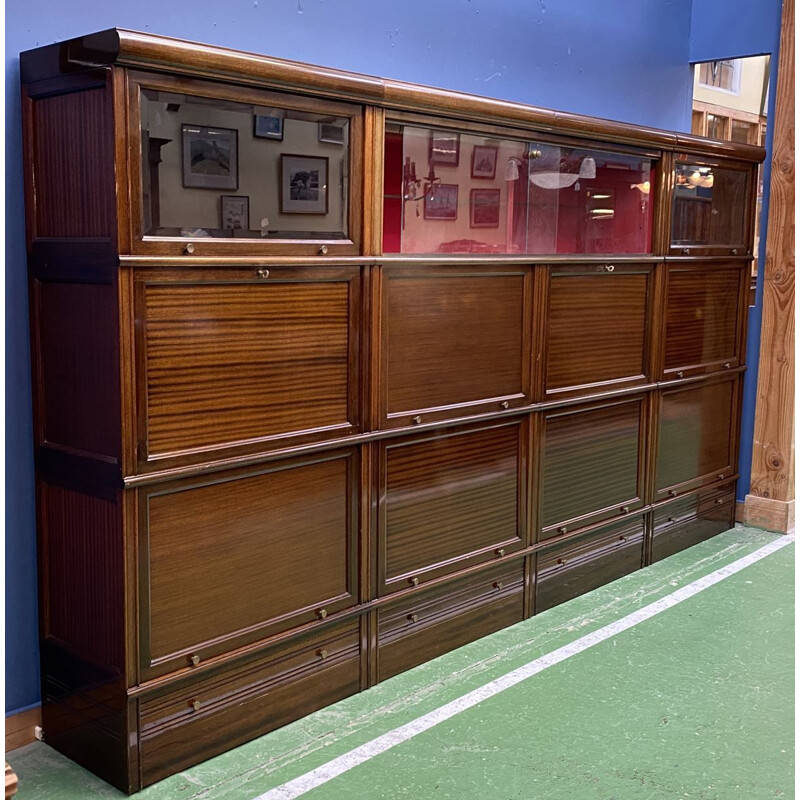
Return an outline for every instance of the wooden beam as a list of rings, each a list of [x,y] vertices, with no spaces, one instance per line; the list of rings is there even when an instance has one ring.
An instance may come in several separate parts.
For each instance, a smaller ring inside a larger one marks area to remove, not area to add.
[[[794,516],[787,513],[786,504],[794,500],[794,216],[794,118],[795,114],[794,39],[794,0],[784,0],[780,43],[772,159],[763,298],[762,327],[750,493],[746,501],[746,519],[768,518],[788,525]],[[765,502],[778,504],[765,518]]]

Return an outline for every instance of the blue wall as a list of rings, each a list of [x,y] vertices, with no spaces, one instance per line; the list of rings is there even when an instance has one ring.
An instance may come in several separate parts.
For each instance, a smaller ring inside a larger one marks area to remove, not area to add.
[[[115,6],[82,0],[60,5],[48,0],[8,0],[6,7],[7,104],[6,125],[6,712],[27,707],[39,701],[35,574],[35,553],[31,416],[18,85],[18,52],[107,27],[127,27],[319,64],[664,128],[688,131],[691,104],[690,41],[703,50],[707,13],[716,20],[749,20],[749,25],[735,24],[739,41],[747,42],[750,31],[774,28],[774,14],[761,25],[751,23],[779,0],[711,2],[684,0],[608,0],[601,4],[588,0],[519,0],[500,3],[492,0],[408,0],[404,3],[355,0],[231,0],[222,4],[208,0],[178,3],[150,0]],[[766,34],[750,52],[765,52]]]

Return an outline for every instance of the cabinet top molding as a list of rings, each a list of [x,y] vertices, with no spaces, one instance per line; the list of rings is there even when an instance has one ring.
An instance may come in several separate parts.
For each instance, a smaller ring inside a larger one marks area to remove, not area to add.
[[[692,135],[536,107],[529,105],[322,67],[152,34],[114,28],[27,51],[21,54],[21,80],[26,85],[67,75],[115,66],[170,72],[353,101],[395,110],[413,111],[504,125],[531,132],[568,134],[589,139],[628,143],[662,149],[722,156],[760,163],[765,157],[764,147],[718,141]]]

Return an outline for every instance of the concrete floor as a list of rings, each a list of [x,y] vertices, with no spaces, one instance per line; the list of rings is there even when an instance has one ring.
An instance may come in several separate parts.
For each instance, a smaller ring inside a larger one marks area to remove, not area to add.
[[[343,800],[406,798],[454,800],[676,800],[715,800],[794,797],[794,543],[777,550],[732,574],[716,572],[785,537],[739,527],[568,603],[453,652],[136,794],[137,800]],[[36,743],[6,755],[20,778],[19,800],[88,800],[124,796],[41,743]],[[641,610],[700,583],[697,593],[640,621]],[[456,710],[437,724],[419,724],[475,690],[486,698]],[[507,674],[526,669],[533,662],[546,666],[494,694],[480,687],[504,686]],[[586,634],[606,631],[626,618],[620,631],[597,642]],[[709,574],[719,581],[704,588]],[[342,773],[325,781],[325,771]]]

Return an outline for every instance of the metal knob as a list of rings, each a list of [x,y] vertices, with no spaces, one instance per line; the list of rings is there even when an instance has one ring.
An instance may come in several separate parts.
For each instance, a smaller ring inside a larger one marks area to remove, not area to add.
[[[722,505],[725,501],[725,499],[723,498],[717,498],[714,502],[718,505]]]
[[[190,701],[189,702],[189,706],[192,710],[196,712],[197,711],[201,708],[201,703],[199,700],[195,699]]]
[[[604,265],[604,270],[606,273],[610,273],[614,272],[616,266],[609,264],[606,265]]]
[[[627,542],[627,538],[623,535],[620,535],[619,537],[619,541],[624,543]]]
[[[689,248],[684,248],[681,252],[685,255],[689,255],[690,253],[690,252]]]
[[[185,245],[184,249],[184,253],[190,255],[194,253],[195,251],[195,246],[194,244],[190,242]]]
[[[189,656],[189,662],[191,666],[197,666],[200,662],[200,658],[197,654],[193,654]]]
[[[418,614],[414,613],[407,615],[407,619],[413,623],[416,623],[418,620]]]
[[[411,577],[413,578],[409,578],[408,582],[413,586],[417,586],[419,583],[419,578],[417,577]]]
[[[256,271],[256,276],[260,279],[267,279],[270,275],[270,270],[266,268],[257,268]]]
[[[327,658],[329,654],[327,650],[323,649],[317,651],[317,656],[321,659],[323,660]]]
[[[564,566],[567,564],[566,560],[561,558],[558,558],[556,562],[558,564],[556,565]]]
[[[668,492],[668,496],[671,497],[676,497],[677,495],[677,494],[676,490],[669,490]]]
[[[509,408],[509,402],[507,401],[501,401],[500,403],[500,407],[504,409],[505,409]]]
[[[667,519],[667,523],[674,523],[675,521],[674,517],[668,517]]]
[[[628,505],[624,505],[620,507],[620,511],[623,513],[628,513],[629,511],[630,510]]]
[[[413,424],[419,424],[422,422],[422,418],[420,415],[416,415],[411,420]]]
[[[505,555],[505,549],[503,548],[499,548],[495,550],[495,555],[499,557],[501,557]]]
[[[716,476],[717,478],[717,480],[723,480],[725,477],[724,473],[721,473]]]
[[[499,590],[499,589],[503,589],[504,585],[501,581],[496,581],[493,583],[493,587]]]
[[[738,251],[739,252],[737,248],[733,248],[731,251],[732,254],[734,255],[738,255]]]
[[[317,616],[320,620],[324,620],[327,617],[328,613],[326,609],[322,608],[317,611]]]
[[[723,368],[726,369],[730,369],[731,367],[731,362],[726,362],[723,364]]]
[[[684,373],[683,371],[679,371],[676,373],[676,377],[679,378],[679,379],[684,377]]]
[[[567,528],[566,526],[562,526],[557,529],[557,533],[562,534],[568,533],[567,532]]]
[[[326,245],[322,245],[319,249],[319,253],[323,255],[327,254],[328,252],[328,246]]]

